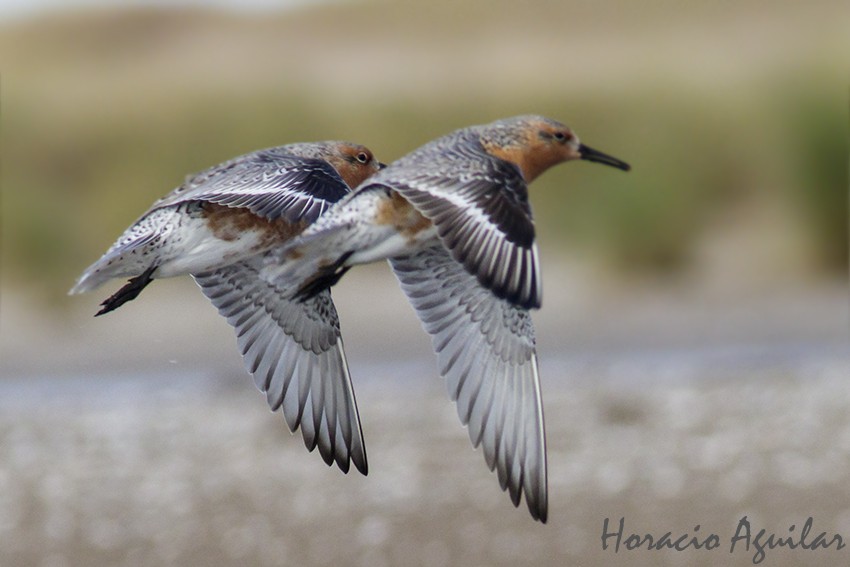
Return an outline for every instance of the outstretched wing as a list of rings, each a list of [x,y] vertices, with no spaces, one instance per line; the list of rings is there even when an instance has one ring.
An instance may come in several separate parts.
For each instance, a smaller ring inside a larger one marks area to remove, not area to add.
[[[374,177],[400,193],[437,227],[439,237],[452,256],[478,278],[479,282],[498,296],[524,308],[539,308],[541,301],[541,281],[534,229],[526,184],[517,168],[512,164],[493,159],[484,161],[485,169],[464,169],[466,162],[453,163],[438,169],[423,167],[412,177],[385,180],[379,176]]]
[[[292,223],[302,221],[308,224],[312,223],[333,203],[349,192],[349,188],[331,165],[320,159],[309,159],[288,155],[283,148],[270,148],[241,156],[192,176],[182,185],[153,205],[153,209],[188,201],[205,201],[232,207],[244,207],[261,216],[273,220],[281,216]]]
[[[286,300],[278,288],[258,278],[258,271],[262,264],[262,257],[255,257],[215,271],[193,276],[205,295],[236,330],[237,342],[247,370],[251,373],[258,388],[265,393],[272,412],[280,408],[290,429],[293,433],[300,426],[305,444],[311,452],[316,446],[328,466],[335,461],[343,472],[348,472],[350,460],[364,476],[368,469],[357,406],[344,352],[337,315],[329,289],[303,301]]]
[[[459,417],[466,426],[473,446],[482,445],[485,459],[491,470],[496,469],[502,489],[508,490],[514,505],[518,505],[522,493],[533,517],[545,523],[547,516],[547,475],[544,424],[533,327],[528,311],[494,295],[486,289],[438,244],[412,255],[389,260],[394,271],[427,332],[431,335],[441,374],[445,378],[450,396],[456,403]]]

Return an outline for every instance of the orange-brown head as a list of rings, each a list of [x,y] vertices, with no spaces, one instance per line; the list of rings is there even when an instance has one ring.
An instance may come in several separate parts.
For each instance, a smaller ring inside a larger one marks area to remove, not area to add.
[[[480,140],[484,148],[490,155],[513,163],[520,169],[526,182],[529,183],[552,166],[571,160],[579,159],[606,164],[627,171],[631,168],[627,163],[584,145],[570,128],[556,121],[540,116],[519,116],[494,122],[480,128]]]
[[[379,170],[384,167],[374,156],[368,148],[362,145],[345,142],[333,142],[328,145],[324,157],[336,170],[349,187],[353,189]]]

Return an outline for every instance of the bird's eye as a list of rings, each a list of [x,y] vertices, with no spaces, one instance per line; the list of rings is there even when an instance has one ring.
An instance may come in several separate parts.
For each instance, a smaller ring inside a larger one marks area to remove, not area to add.
[[[564,132],[562,131],[558,131],[553,134],[553,137],[559,142],[564,142],[568,140],[569,140],[569,136]]]
[[[370,161],[370,157],[367,153],[363,152],[361,152],[357,154],[356,158],[360,163],[365,164],[369,162]]]

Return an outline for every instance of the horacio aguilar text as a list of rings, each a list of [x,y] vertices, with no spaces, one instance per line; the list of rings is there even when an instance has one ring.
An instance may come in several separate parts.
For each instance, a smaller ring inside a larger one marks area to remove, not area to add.
[[[845,546],[844,538],[840,534],[813,533],[813,517],[808,517],[800,530],[794,523],[787,530],[787,534],[768,533],[766,529],[757,529],[752,527],[746,515],[738,521],[734,531],[725,543],[720,536],[714,533],[707,534],[700,532],[701,525],[696,525],[691,532],[679,533],[668,532],[658,535],[646,533],[640,534],[626,531],[624,517],[620,518],[616,527],[608,518],[604,519],[601,539],[603,550],[613,550],[616,554],[623,550],[628,551],[645,550],[654,551],[671,550],[675,551],[698,550],[712,551],[725,548],[731,553],[740,552],[751,552],[753,564],[759,564],[764,560],[770,550],[780,548],[810,552],[831,549],[835,551],[842,550]]]

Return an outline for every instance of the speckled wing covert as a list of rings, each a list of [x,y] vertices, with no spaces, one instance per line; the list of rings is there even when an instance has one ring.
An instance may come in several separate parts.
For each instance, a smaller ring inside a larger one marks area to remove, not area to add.
[[[233,159],[189,177],[182,185],[154,204],[154,209],[189,201],[204,201],[232,207],[244,207],[258,215],[272,220],[281,217],[292,223],[303,222],[310,225],[333,203],[349,192],[347,185],[332,166],[323,160],[297,157],[287,154],[286,145],[254,152]]]
[[[374,179],[399,192],[436,226],[441,240],[452,256],[478,278],[479,282],[498,296],[524,308],[539,308],[541,301],[541,281],[534,229],[526,184],[517,166],[485,154],[468,160],[460,159],[428,167],[425,159],[422,167],[407,169],[416,173],[384,180],[379,173]]]
[[[328,289],[305,301],[285,300],[280,290],[257,277],[264,260],[258,256],[212,272],[193,276],[205,294],[236,331],[238,346],[247,370],[251,373],[258,388],[265,393],[272,412],[282,407],[285,420],[293,433],[300,426],[305,444],[311,452],[316,446],[328,466],[335,461],[341,470],[348,472],[350,459],[361,473],[366,474],[368,470],[358,411],[344,352],[337,314]]]
[[[496,469],[501,487],[509,492],[514,505],[518,505],[522,493],[533,517],[545,523],[547,516],[547,474],[544,424],[533,327],[528,311],[495,296],[477,281],[438,243],[410,256],[391,259],[390,263],[402,287],[415,309],[426,331],[431,335],[441,374],[445,378],[450,396],[456,403],[459,417],[467,427],[473,446],[482,445],[485,459],[491,470]]]

